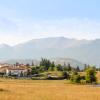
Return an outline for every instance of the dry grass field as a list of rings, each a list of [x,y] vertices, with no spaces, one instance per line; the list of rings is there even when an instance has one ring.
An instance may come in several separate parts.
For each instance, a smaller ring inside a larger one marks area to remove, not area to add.
[[[68,84],[66,80],[61,81],[59,80],[53,81],[55,80],[22,80],[6,79],[0,79],[0,100],[100,100],[100,89],[99,87],[95,87],[87,85],[82,85]]]

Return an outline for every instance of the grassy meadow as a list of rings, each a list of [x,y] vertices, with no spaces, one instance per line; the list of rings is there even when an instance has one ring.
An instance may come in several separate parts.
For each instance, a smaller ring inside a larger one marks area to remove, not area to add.
[[[90,85],[82,85],[70,84],[68,81],[64,80],[26,80],[10,79],[0,79],[0,100],[100,100],[100,89],[99,87],[95,87]],[[98,76],[100,75],[99,73]]]

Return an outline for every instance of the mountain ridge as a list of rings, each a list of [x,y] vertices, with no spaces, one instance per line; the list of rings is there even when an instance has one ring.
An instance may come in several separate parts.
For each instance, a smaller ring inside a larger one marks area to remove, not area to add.
[[[0,45],[0,59],[37,59],[42,57],[47,58],[54,58],[56,57],[61,58],[59,57],[64,58],[70,58],[78,60],[82,62],[83,63],[98,65],[99,67],[100,63],[100,58],[99,54],[100,48],[100,39],[90,40],[86,40],[82,39],[82,40],[73,39],[62,37],[52,37],[48,38],[34,39],[33,39],[24,43],[21,43],[14,46],[10,46],[5,44]]]

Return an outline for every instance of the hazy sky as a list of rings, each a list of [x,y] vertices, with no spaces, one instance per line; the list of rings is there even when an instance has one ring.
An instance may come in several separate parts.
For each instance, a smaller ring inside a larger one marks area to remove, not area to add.
[[[36,38],[50,37],[57,36],[64,36],[69,38],[86,39],[91,39],[100,38],[100,0],[0,0],[0,43],[6,43],[12,45],[25,41]]]

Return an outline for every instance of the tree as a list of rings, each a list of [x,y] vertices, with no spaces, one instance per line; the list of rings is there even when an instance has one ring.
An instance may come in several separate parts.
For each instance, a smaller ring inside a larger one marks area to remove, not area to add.
[[[86,64],[84,64],[84,72],[88,67],[88,65]]]
[[[27,76],[31,75],[31,70],[32,72],[31,68],[28,68],[27,72]]]
[[[59,64],[56,66],[58,71],[63,71],[62,65],[60,64]]]
[[[67,69],[69,71],[73,70],[72,69],[70,64],[68,62]]]
[[[39,74],[39,69],[38,71],[37,67],[32,67],[31,75],[32,74]]]
[[[39,70],[40,72],[44,72],[45,71],[45,67],[44,66],[40,66]]]
[[[69,75],[65,70],[62,74],[65,79],[69,79]]]
[[[55,63],[53,61],[51,64],[51,71],[54,71]]]
[[[80,83],[81,77],[80,79],[80,75],[76,72],[78,71],[73,71],[70,79],[72,81],[70,82],[76,83]]]
[[[86,74],[85,78],[87,83],[92,83],[97,81],[96,76],[96,70],[92,67],[90,67],[86,69]]]
[[[45,70],[47,71],[51,65],[51,62],[49,60],[42,58],[40,62],[40,66],[44,66]]]
[[[79,66],[77,66],[76,71],[79,72],[80,72],[80,70]]]
[[[68,71],[67,67],[65,67],[64,66],[63,71]]]

